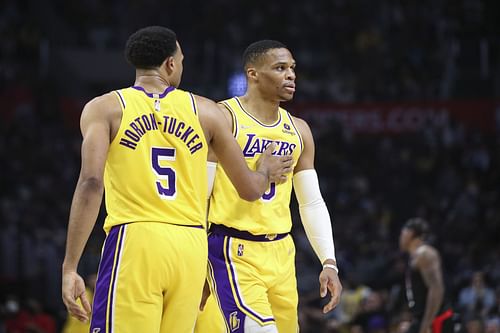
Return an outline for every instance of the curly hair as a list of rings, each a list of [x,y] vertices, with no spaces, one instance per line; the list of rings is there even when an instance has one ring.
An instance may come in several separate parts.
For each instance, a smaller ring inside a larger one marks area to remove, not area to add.
[[[151,69],[159,67],[165,60],[167,58],[174,55],[177,50],[177,40],[175,32],[167,28],[159,26],[150,26],[141,29],[132,34],[127,40],[125,48],[125,56],[128,62],[137,69]]]

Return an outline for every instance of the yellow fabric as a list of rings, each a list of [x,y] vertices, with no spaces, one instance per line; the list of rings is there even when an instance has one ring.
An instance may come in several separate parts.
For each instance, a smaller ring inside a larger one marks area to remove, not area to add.
[[[185,91],[174,89],[163,96],[155,95],[148,96],[145,92],[131,87],[114,92],[122,107],[123,114],[121,124],[117,134],[110,146],[104,175],[106,208],[108,214],[104,227],[107,232],[113,226],[127,223],[144,221],[186,225],[205,225],[207,175],[206,171],[207,145],[197,114],[193,96]]]
[[[194,333],[225,333],[226,331],[224,323],[224,319],[222,314],[216,302],[213,292],[207,300],[204,310],[199,312],[195,328]]]
[[[221,224],[258,235],[264,234],[285,233],[291,231],[291,217],[289,207],[292,185],[292,177],[290,173],[286,182],[278,185],[272,184],[263,197],[256,201],[250,202],[240,199],[236,190],[220,165],[218,165],[212,195],[210,202],[209,219],[211,223]],[[255,170],[257,161],[267,144],[274,140],[277,144],[274,154],[281,155],[292,155],[295,165],[302,151],[302,140],[295,126],[289,113],[283,109],[279,108],[279,119],[275,124],[265,125],[244,110],[239,100],[236,97],[222,102],[233,114],[233,130],[237,141],[242,149],[248,165],[251,169]]]
[[[223,253],[233,298],[237,305],[239,311],[250,317],[262,326],[272,324],[276,324],[279,332],[298,332],[298,318],[297,311],[298,299],[295,272],[295,247],[290,235],[281,240],[268,242],[260,242],[248,241],[224,236]],[[236,327],[226,320],[221,322],[222,314],[218,304],[223,303],[222,296],[217,294],[215,285],[220,284],[219,275],[212,272],[210,278],[212,286],[212,293],[203,312],[198,317],[195,333],[214,332],[230,332]],[[240,327],[245,323],[239,323]],[[237,280],[233,277],[237,275]],[[234,270],[234,274],[230,271]]]
[[[110,289],[107,302],[106,327],[106,333],[109,333],[109,318],[112,318],[112,332],[128,333],[147,332],[172,333],[170,332],[189,333],[193,331],[205,280],[207,263],[207,242],[206,231],[200,228],[179,226],[165,223],[133,223],[124,226],[122,233],[123,239],[120,252],[119,259],[114,261],[113,271],[117,270],[115,289]]]

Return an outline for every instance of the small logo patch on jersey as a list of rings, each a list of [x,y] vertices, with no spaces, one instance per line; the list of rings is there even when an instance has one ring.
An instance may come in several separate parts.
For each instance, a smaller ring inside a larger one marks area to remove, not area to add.
[[[230,313],[229,322],[230,328],[232,332],[237,330],[240,326],[240,319],[237,318],[238,311],[237,313],[237,311],[233,311],[235,312]]]
[[[243,244],[238,244],[238,248],[237,255],[239,256],[243,256],[244,246]]]
[[[155,100],[154,107],[156,111],[160,111],[160,100]]]
[[[269,239],[270,241],[274,240],[277,236],[277,234],[266,234],[265,238]]]
[[[94,328],[92,331],[92,333],[100,333],[101,332],[101,328]]]
[[[291,126],[289,124],[285,123],[284,123],[283,127],[285,128],[281,131],[284,133],[292,135],[292,136],[296,134],[291,130]]]

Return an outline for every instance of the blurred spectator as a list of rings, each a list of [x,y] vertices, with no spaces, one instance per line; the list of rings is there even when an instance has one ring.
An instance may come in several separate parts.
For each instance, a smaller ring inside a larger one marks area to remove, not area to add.
[[[466,333],[485,333],[483,321],[478,317],[471,317],[465,321],[465,325]]]
[[[485,324],[485,333],[500,333],[500,318],[498,317],[496,318],[488,319]]]
[[[488,318],[494,320],[496,320],[496,322],[500,323],[500,286],[497,286],[495,294],[495,303],[493,307],[491,309],[488,314]]]
[[[367,298],[371,295],[372,291],[368,286],[361,284],[359,278],[353,272],[350,276],[346,276],[343,280],[343,290],[341,302],[339,305],[339,310],[342,314],[340,319],[342,323],[346,323],[350,322],[361,312],[363,304],[364,304]]]
[[[351,328],[350,333],[381,333],[388,332],[389,326],[389,321],[388,314],[384,307],[383,293],[376,291],[371,291],[361,304],[361,308],[357,315],[350,321]]]
[[[41,303],[34,299],[31,298],[27,300],[24,308],[22,308],[9,319],[6,322],[6,333],[56,333],[56,321],[52,316],[44,312]]]
[[[476,317],[481,318],[485,318],[495,304],[495,294],[493,290],[486,286],[484,279],[484,272],[475,272],[472,277],[470,286],[466,287],[460,291],[458,303],[462,311],[465,318],[472,318]]]

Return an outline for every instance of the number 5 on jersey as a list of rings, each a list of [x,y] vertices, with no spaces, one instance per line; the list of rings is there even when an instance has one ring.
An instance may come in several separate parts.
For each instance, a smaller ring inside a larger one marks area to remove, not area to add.
[[[175,148],[166,148],[152,147],[152,152],[151,157],[152,161],[152,168],[158,180],[156,182],[156,186],[159,196],[163,199],[170,200],[174,200],[176,196],[176,175],[175,170],[171,167],[165,167],[161,165],[161,161],[175,161],[176,153]]]

